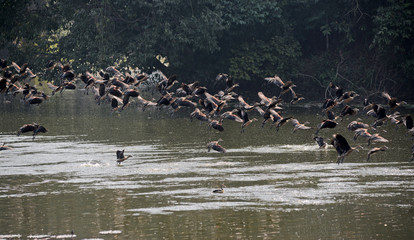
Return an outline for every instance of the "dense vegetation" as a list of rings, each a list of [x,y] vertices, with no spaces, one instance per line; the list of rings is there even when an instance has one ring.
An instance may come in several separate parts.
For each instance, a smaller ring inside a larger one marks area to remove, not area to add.
[[[374,96],[384,90],[407,100],[413,100],[414,74],[413,41],[414,5],[411,0],[287,0],[275,1],[269,0],[257,1],[203,0],[144,0],[140,1],[124,0],[3,0],[0,4],[0,57],[12,60],[20,64],[27,62],[34,71],[42,71],[49,60],[58,60],[72,65],[77,72],[100,69],[112,65],[138,68],[145,72],[151,72],[154,68],[162,70],[167,75],[176,74],[183,83],[198,80],[205,85],[213,87],[213,82],[218,72],[230,73],[241,86],[239,91],[263,88],[266,83],[262,78],[278,74],[282,79],[295,81],[299,91],[308,99],[320,100],[330,81],[356,91],[363,96]]]

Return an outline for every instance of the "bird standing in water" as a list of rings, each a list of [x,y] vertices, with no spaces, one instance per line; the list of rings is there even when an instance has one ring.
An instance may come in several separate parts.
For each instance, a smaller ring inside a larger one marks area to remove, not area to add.
[[[222,188],[227,187],[223,184],[221,184],[220,189],[213,190],[213,193],[224,193],[224,189]]]
[[[116,162],[117,162],[119,166],[123,161],[124,161],[133,156],[129,155],[125,157],[124,154],[124,150],[120,151],[122,150],[117,150],[116,154],[117,158]]]

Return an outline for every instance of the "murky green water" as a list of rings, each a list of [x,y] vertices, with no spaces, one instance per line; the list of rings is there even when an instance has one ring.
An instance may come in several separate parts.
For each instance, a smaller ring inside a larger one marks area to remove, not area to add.
[[[1,100],[0,143],[5,142],[14,149],[0,152],[0,238],[19,237],[23,239],[40,237],[47,234],[62,239],[73,230],[78,239],[96,238],[105,239],[411,239],[414,235],[414,164],[409,162],[412,142],[403,128],[397,130],[391,125],[384,126],[379,133],[390,140],[387,151],[373,155],[370,162],[365,161],[369,148],[363,139],[352,142],[353,133],[346,130],[346,124],[360,116],[367,124],[373,121],[361,115],[347,118],[334,129],[323,129],[320,134],[327,139],[334,133],[342,133],[354,147],[359,144],[365,148],[348,156],[342,165],[336,165],[336,153],[333,148],[319,149],[311,137],[315,129],[293,133],[290,122],[277,132],[267,126],[260,128],[260,122],[252,123],[242,135],[239,124],[224,120],[225,131],[219,133],[196,121],[190,121],[188,109],[173,114],[155,110],[141,111],[132,106],[120,114],[112,114],[108,105],[95,105],[91,96],[69,91],[56,96],[39,106],[28,106],[14,99],[11,103]],[[316,114],[320,109],[285,109],[285,115],[293,115],[302,122],[309,121],[313,128],[324,118]],[[39,136],[33,141],[30,135],[17,137],[15,133],[22,124],[37,122],[48,128],[49,132]],[[207,152],[206,143],[221,138],[228,153]],[[117,167],[115,152],[119,149],[125,149],[125,154],[134,156]],[[222,183],[226,185],[223,195],[211,193]],[[383,146],[375,142],[372,147]]]

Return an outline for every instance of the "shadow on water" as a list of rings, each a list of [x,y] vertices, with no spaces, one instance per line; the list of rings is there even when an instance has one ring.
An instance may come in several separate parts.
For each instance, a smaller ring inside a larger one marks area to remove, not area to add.
[[[365,161],[369,148],[364,140],[350,141],[353,146],[360,144],[364,149],[347,157],[344,164],[335,164],[337,154],[333,148],[319,149],[312,139],[314,129],[293,133],[291,124],[284,125],[278,132],[267,125],[262,129],[259,123],[249,126],[242,135],[239,124],[224,120],[225,131],[220,133],[208,129],[207,125],[188,119],[189,111],[185,110],[172,114],[155,110],[141,111],[132,106],[122,113],[111,114],[108,106],[94,104],[90,97],[77,92],[66,92],[39,106],[27,106],[17,102],[2,103],[1,110],[0,142],[5,142],[14,149],[0,152],[0,238],[34,237],[69,234],[73,230],[79,238],[98,238],[119,237],[123,239],[144,238],[211,239],[246,238],[365,239],[369,238],[392,239],[410,239],[414,233],[411,226],[414,220],[413,198],[414,182],[414,167],[409,162],[411,142],[402,129],[395,130],[393,126],[385,126],[381,135],[391,140],[387,145],[390,149],[372,156],[370,163]],[[37,122],[47,127],[49,132],[32,139],[30,134],[18,137],[14,134],[20,126],[30,122]],[[302,122],[309,121],[314,128],[323,116],[315,116],[315,109],[301,109],[293,114]],[[337,131],[352,140],[352,133],[347,130],[344,122],[333,130],[322,130],[320,134],[328,140]],[[207,152],[206,143],[221,138],[228,153]],[[115,151],[119,149],[132,157],[117,167]],[[221,195],[211,193],[223,183],[226,187]]]

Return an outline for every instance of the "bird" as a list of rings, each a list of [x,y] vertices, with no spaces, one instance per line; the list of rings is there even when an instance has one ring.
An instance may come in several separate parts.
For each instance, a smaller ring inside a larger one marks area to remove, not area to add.
[[[242,119],[237,115],[235,114],[238,109],[235,109],[231,111],[227,111],[223,113],[220,115],[220,119],[226,119],[238,122],[243,123],[243,119]]]
[[[313,138],[317,144],[318,144],[319,148],[326,148],[327,146],[326,142],[324,141],[323,137],[315,136]]]
[[[371,160],[370,159],[370,156],[380,151],[384,151],[388,149],[388,147],[384,145],[384,146],[372,148],[368,153],[366,162],[367,161]]]
[[[364,128],[358,128],[360,129],[356,129],[355,132],[353,139],[355,142],[359,136],[363,137],[367,139],[371,138],[372,135],[368,132],[368,129]]]
[[[380,105],[373,103],[369,105],[368,104],[365,108],[364,106],[364,110],[368,110],[366,114],[375,118],[378,120],[386,119],[387,117],[385,108]]]
[[[336,127],[337,125],[337,123],[336,122],[332,120],[331,120],[328,119],[324,120],[320,123],[317,125],[317,132],[316,130],[315,135],[319,135],[318,134],[321,129],[327,128],[331,128],[331,129]]]
[[[328,98],[329,99],[325,99],[324,103],[322,105],[323,112],[329,111],[333,109],[334,107],[338,105],[338,101],[336,99],[332,99]]]
[[[11,147],[6,145],[6,143],[2,143],[4,144],[0,146],[0,151],[6,150],[10,150],[13,148]]]
[[[359,121],[353,121],[348,124],[347,129],[351,131],[354,131],[361,128],[369,128],[369,125]]]
[[[207,148],[209,153],[211,149],[212,149],[221,153],[226,153],[226,149],[219,144],[220,141],[224,141],[221,138],[216,141],[212,141],[207,144]]]
[[[239,104],[241,108],[247,111],[249,111],[253,109],[255,109],[253,108],[257,105],[250,105],[244,100],[242,96],[239,95],[238,98]]]
[[[297,131],[296,130],[300,129],[304,130],[311,129],[311,127],[305,125],[305,124],[309,124],[309,122],[305,122],[304,124],[301,124],[297,119],[293,118],[289,120],[292,122],[292,123],[294,127],[293,131],[292,131],[293,133]]]
[[[382,92],[382,96],[385,98],[386,98],[388,104],[391,110],[393,110],[399,106],[403,104],[407,104],[408,103],[404,101],[398,102],[397,103],[397,98],[393,97],[392,97],[386,92]]]
[[[355,99],[355,98],[359,96],[356,92],[352,91],[346,91],[348,92],[344,92],[340,98],[338,100],[339,103],[348,103]]]
[[[213,193],[224,193],[224,189],[222,188],[227,187],[223,184],[221,184],[220,189],[217,189],[213,190]]]
[[[117,160],[116,161],[118,164],[119,165],[124,161],[131,157],[133,156],[131,155],[129,155],[125,157],[124,154],[124,150],[120,151],[122,150],[117,150],[116,153]]]
[[[413,120],[410,114],[407,114],[404,119],[404,124],[408,130],[414,129],[412,128],[414,127]]]
[[[264,92],[258,92],[258,95],[261,100],[260,103],[263,107],[264,106],[269,109],[269,108],[276,109],[283,109],[276,105],[281,102],[281,99],[279,99],[275,96],[274,96],[270,98],[266,97],[263,93]]]
[[[359,109],[357,108],[352,108],[348,105],[346,105],[342,110],[339,116],[341,119],[342,122],[344,116],[349,115],[354,115],[358,113]]]
[[[289,121],[294,118],[292,117],[283,117],[276,122],[275,121],[276,118],[273,119],[274,123],[278,123],[276,125],[276,131],[279,131],[279,128],[284,125]]]
[[[159,70],[160,76],[161,74],[162,80],[158,83],[157,87],[158,91],[162,94],[164,94],[166,90],[168,90],[176,83],[178,83],[177,76],[178,75],[173,75],[168,78],[160,71]]]
[[[333,137],[333,139],[331,141],[331,145],[333,145],[336,150],[338,154],[337,160],[337,164],[343,163],[345,157],[349,155],[352,151],[357,149],[359,146],[355,148],[350,147],[350,146],[347,141],[342,135],[338,134],[334,134]]]
[[[209,126],[221,132],[225,130],[224,129],[222,125],[222,119],[220,120],[208,120],[209,122]]]
[[[337,99],[338,99],[343,95],[344,91],[342,87],[337,85],[332,82],[329,83],[329,88],[334,91],[335,91],[336,100]],[[332,93],[330,92],[331,97],[332,97]]]
[[[292,81],[283,82],[279,76],[277,75],[272,76],[274,77],[269,77],[263,78],[270,83],[274,84],[282,90],[279,95],[279,97],[283,94],[290,90],[292,88],[297,86],[295,85],[294,85]]]
[[[355,130],[355,133],[353,139],[356,140],[357,140],[357,137],[360,136],[365,138],[368,139],[368,147],[371,143],[372,142],[388,142],[390,141],[386,139],[378,134],[379,133],[374,134],[370,134],[368,131],[368,129],[362,128]]]
[[[253,121],[257,121],[257,119],[255,118],[249,119],[247,112],[241,108],[240,108],[235,111],[235,112],[243,121],[241,125],[241,134],[242,132],[243,134],[245,127],[249,126]]]
[[[292,89],[294,88],[290,88],[291,93],[292,97],[292,101],[291,99],[290,104],[295,104],[302,100],[306,99],[300,94],[294,93],[296,92]]]
[[[328,119],[331,120],[335,120],[336,118],[334,112],[330,111],[332,110],[328,110],[324,112],[326,113]]]
[[[17,136],[19,136],[23,133],[29,132],[33,132],[33,141],[38,133],[46,133],[48,130],[44,127],[36,123],[31,123],[33,124],[25,124],[21,127],[20,128],[17,133]]]
[[[376,134],[372,134],[370,138],[368,140],[368,147],[371,143],[372,142],[388,142],[390,141],[381,136],[377,133]]]
[[[190,118],[191,116],[190,120],[192,121],[194,117],[195,118],[201,121],[209,121],[209,119],[206,114],[203,113],[199,108],[195,108],[195,109],[192,113],[191,111]]]

